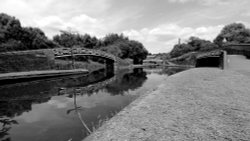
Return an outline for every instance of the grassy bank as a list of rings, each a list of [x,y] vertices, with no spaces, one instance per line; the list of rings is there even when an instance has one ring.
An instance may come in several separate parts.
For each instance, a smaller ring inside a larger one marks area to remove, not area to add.
[[[44,54],[30,53],[23,53],[21,54],[1,54],[0,57],[0,73],[20,72],[44,70],[66,70],[73,69],[72,62],[73,61],[61,60],[53,60],[49,57]],[[94,61],[88,60],[86,61],[75,61],[74,64],[74,69],[86,69],[90,71],[92,71],[100,69],[105,67],[105,65]]]
[[[80,69],[86,69],[90,71],[94,71],[100,69],[105,68],[105,65],[103,61],[98,58],[77,58],[73,66],[71,59],[69,58],[59,59],[55,59],[55,60],[51,57],[50,53],[42,51],[34,51],[30,52],[29,51],[25,52],[17,52],[2,54],[0,54],[0,73],[19,72],[27,71],[48,70],[59,70]],[[134,62],[130,59],[121,59],[117,57],[117,60],[115,64],[118,70],[119,69],[130,68]]]
[[[187,53],[178,57],[169,59],[169,61],[175,64],[182,65],[190,65],[194,66],[196,62],[196,58],[197,54],[200,54],[196,52],[189,52],[191,53]]]
[[[30,54],[26,53],[28,54],[19,54],[21,55],[14,54],[16,55],[6,54],[7,55],[1,54],[0,57],[0,73],[17,72],[27,71],[40,70],[49,70],[54,68],[54,61],[49,59],[46,57],[42,56],[38,56],[35,54]]]

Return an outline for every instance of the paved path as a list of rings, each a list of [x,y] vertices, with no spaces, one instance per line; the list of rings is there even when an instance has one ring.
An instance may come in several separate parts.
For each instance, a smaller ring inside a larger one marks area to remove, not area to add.
[[[233,70],[250,70],[250,60],[245,57],[246,56],[240,55],[229,55],[227,56],[228,60],[228,69]]]
[[[165,82],[154,91],[139,98],[127,107],[98,130],[87,138],[84,141],[216,141],[250,141],[250,75],[248,75],[234,71],[228,71],[211,68],[200,68],[186,71],[168,77]]]

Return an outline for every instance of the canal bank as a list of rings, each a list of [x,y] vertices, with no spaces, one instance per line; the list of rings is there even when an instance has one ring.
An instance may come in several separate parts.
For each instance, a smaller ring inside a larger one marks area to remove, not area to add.
[[[214,68],[200,68],[198,69],[193,69],[178,73],[167,78],[165,82],[152,92],[144,95],[136,100],[110,120],[103,126],[84,140],[85,141],[147,141],[188,140],[203,140],[207,141],[216,140],[250,140],[250,85],[250,77],[249,73],[243,73],[238,71],[222,70]]]
[[[57,77],[72,75],[87,74],[89,73],[88,70],[82,69],[76,69],[74,70],[52,70],[38,71],[20,72],[10,73],[6,73],[0,74],[0,84],[6,84],[14,82],[21,82],[25,81],[41,79]]]

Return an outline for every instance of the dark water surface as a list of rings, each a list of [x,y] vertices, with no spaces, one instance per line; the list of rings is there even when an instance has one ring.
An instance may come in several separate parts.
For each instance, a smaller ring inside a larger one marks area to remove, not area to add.
[[[120,71],[115,74],[102,70],[96,71],[87,76],[78,76],[64,77],[56,79],[36,81],[2,86],[0,88],[0,141],[48,141],[78,141],[84,138],[91,132],[101,126],[104,121],[109,119],[139,96],[153,90],[170,75],[183,70],[179,68],[168,68],[166,69],[146,69],[124,70]]]

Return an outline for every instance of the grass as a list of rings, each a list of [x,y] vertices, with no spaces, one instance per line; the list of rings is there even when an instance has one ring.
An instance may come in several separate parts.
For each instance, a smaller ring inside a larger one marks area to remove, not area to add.
[[[38,57],[34,54],[27,54],[17,55],[18,54],[13,55],[9,54],[3,55],[4,54],[0,55],[0,73],[17,72],[25,71],[42,70],[48,70],[52,69],[54,64],[52,60],[50,60],[46,57]]]

